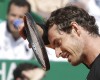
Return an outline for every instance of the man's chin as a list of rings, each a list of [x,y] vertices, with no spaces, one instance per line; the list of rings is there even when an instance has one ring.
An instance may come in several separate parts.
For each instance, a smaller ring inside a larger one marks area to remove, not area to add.
[[[76,66],[80,64],[80,63],[73,62],[69,62],[74,66]]]
[[[15,39],[18,39],[20,37],[19,33],[17,33],[13,32],[12,35]]]

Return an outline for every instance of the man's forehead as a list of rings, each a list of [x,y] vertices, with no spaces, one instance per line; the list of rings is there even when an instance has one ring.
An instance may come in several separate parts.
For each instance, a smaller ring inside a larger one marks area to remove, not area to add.
[[[13,8],[24,9],[28,11],[28,7],[26,6],[19,6],[13,3],[12,3],[10,7],[10,9]]]
[[[56,26],[54,24],[48,31],[48,36],[49,40],[51,40],[53,36],[54,35],[56,30]]]
[[[59,33],[57,29],[57,25],[53,25],[49,30],[48,32],[48,36],[50,44],[52,45],[55,40],[59,37]]]
[[[57,25],[55,24],[49,28],[49,31],[53,31],[54,29],[54,32],[57,28]]]

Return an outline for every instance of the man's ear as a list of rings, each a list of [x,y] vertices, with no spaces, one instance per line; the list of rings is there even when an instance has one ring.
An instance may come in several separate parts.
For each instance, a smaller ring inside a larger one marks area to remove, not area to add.
[[[75,22],[71,22],[72,32],[78,34],[76,35],[80,36],[81,32],[80,26]]]

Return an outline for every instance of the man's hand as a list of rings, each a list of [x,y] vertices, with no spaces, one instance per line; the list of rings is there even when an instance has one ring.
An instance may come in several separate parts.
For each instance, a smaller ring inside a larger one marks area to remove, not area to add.
[[[40,68],[37,68],[35,69],[24,71],[23,70],[22,75],[26,77],[26,79],[31,80],[42,80],[42,79],[45,75],[45,71],[44,70]]]

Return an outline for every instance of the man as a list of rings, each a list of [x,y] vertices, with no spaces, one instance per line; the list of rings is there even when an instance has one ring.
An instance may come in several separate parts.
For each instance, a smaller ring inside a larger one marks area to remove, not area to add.
[[[95,18],[94,17],[89,15],[86,11],[81,8],[76,7],[76,6],[71,5],[63,8],[61,8],[52,12],[50,17],[47,22],[48,32],[48,38],[53,49],[54,47],[56,54],[57,57],[62,57],[68,59],[69,62],[74,66],[75,66],[81,63],[85,64],[90,70],[90,71],[87,77],[87,80],[100,80],[100,69],[99,71],[100,65],[100,36],[98,31],[98,27],[95,22]],[[20,27],[19,32],[23,30]]]
[[[45,75],[45,71],[43,69],[39,68],[40,67],[36,65],[31,63],[20,63],[15,69],[13,72],[14,80],[42,80]]]
[[[90,71],[87,77],[87,80],[100,80],[100,73],[99,69],[100,65],[100,36],[98,30],[98,26],[96,25],[94,17],[89,15],[88,13],[81,8],[80,8],[73,6],[67,6],[67,7],[60,9],[59,9],[52,13],[50,18],[49,19],[47,23],[48,29],[49,27],[48,34],[48,35],[50,43],[55,50],[56,52],[56,56],[59,57],[68,58],[68,60],[71,64],[75,66],[81,63],[84,63],[90,70]],[[53,31],[53,35],[52,33]]]
[[[20,36],[18,32],[19,31],[15,29],[13,25],[13,21],[16,19],[18,19],[22,20],[24,15],[26,15],[24,14],[31,11],[31,7],[29,3],[25,0],[10,0],[9,4],[8,5],[7,16],[7,20],[1,23],[0,26],[0,30],[1,34],[0,39],[0,59],[9,59],[13,60],[12,59],[16,60],[21,59],[26,59],[24,60],[29,59],[33,58],[32,57],[32,53],[33,53],[31,49],[28,48],[27,44],[28,42],[23,40]]]

